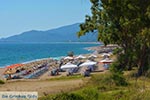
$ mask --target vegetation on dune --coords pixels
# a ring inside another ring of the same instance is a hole
[[[114,81],[109,77],[112,76],[112,73],[108,72],[104,74],[93,74],[86,85],[79,89],[74,91],[66,92],[65,93],[63,92],[59,94],[49,95],[39,98],[39,100],[149,100],[150,98],[150,87],[149,89],[150,83],[150,79],[148,78],[142,77],[137,80],[136,79],[134,76],[135,72],[135,70],[133,70],[129,72],[125,72],[125,79],[128,80],[128,84],[124,86],[118,86],[115,81]]]

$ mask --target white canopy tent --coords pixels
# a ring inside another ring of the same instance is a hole
[[[69,69],[78,67],[78,66],[69,62],[69,63],[66,64],[61,66],[61,69]]]
[[[85,59],[86,57],[82,55],[80,55],[75,58],[76,59]]]
[[[92,61],[88,60],[87,61],[83,63],[80,65],[78,66],[80,67],[85,66],[89,66],[97,64],[97,62]]]
[[[100,63],[112,63],[114,61],[112,60],[107,58],[102,60],[101,59]]]

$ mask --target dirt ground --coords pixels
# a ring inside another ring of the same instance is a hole
[[[82,86],[83,82],[83,80],[81,79],[76,79],[72,80],[58,80],[54,81],[46,80],[32,80],[18,81],[6,82],[5,84],[1,85],[0,86],[0,91],[29,91],[36,92],[34,91],[38,92],[39,96],[44,96],[42,95],[47,94],[58,93],[64,91],[69,91],[73,89],[80,88]]]

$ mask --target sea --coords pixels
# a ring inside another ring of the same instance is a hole
[[[94,51],[90,51],[84,48],[96,46],[100,46],[102,44],[96,43],[0,43],[0,67],[5,67],[12,64],[20,63],[24,63],[40,59],[48,58],[59,59],[64,56],[67,56],[68,52],[72,51],[74,54],[75,55],[91,53]]]

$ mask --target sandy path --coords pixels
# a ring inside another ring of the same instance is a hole
[[[68,80],[62,81],[64,80],[48,81],[49,80],[41,81],[24,81],[12,82],[8,82],[3,85],[0,85],[0,91],[37,91],[40,97],[41,96],[45,94],[57,93],[63,91],[68,91],[73,89],[80,88],[83,83],[82,79],[76,79],[74,80]]]

